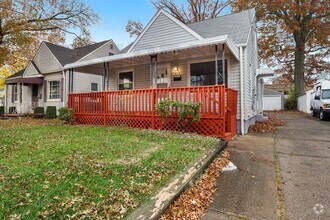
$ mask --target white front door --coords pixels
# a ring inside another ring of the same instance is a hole
[[[169,88],[171,85],[171,75],[170,64],[162,64],[157,66],[157,88]]]

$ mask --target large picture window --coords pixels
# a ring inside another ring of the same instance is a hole
[[[60,81],[49,81],[49,100],[60,99]]]
[[[119,73],[119,90],[132,90],[133,88],[133,72],[131,71],[129,72],[123,72]]]
[[[215,85],[215,61],[211,61],[207,62],[195,63],[190,64],[190,85],[193,86],[198,86]],[[219,67],[218,67],[220,74],[222,71],[222,62],[220,59],[218,62]],[[227,60],[225,60],[226,64],[225,63],[226,68],[225,71],[226,79],[226,83],[228,78],[227,71]],[[218,84],[222,84],[223,80],[221,76],[219,76],[218,79]]]

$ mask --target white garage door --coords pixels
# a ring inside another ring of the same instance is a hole
[[[282,96],[264,96],[263,99],[263,110],[282,110]]]

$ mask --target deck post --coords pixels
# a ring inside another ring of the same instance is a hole
[[[152,118],[151,129],[155,129],[155,112],[156,96],[156,92],[157,92],[156,90],[152,90],[152,107],[151,105],[152,109],[151,108],[152,112]]]
[[[218,66],[218,45],[215,45],[215,85],[218,85],[218,73],[219,75]]]

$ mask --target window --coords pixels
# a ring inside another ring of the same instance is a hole
[[[98,90],[98,83],[91,83],[91,92],[97,92]]]
[[[49,99],[52,100],[56,99],[60,99],[60,81],[49,81]]]
[[[190,67],[190,85],[193,86],[215,85],[215,61],[208,61],[210,62],[195,63],[191,64]],[[221,60],[217,62],[219,66],[218,69],[219,73],[222,73],[222,62]],[[228,81],[227,70],[227,59],[226,61],[226,67],[225,72],[226,78],[226,82]],[[223,81],[223,80],[220,74],[218,78],[218,82],[220,85]]]
[[[13,89],[14,97],[14,101],[18,101],[18,86],[16,85],[14,85]]]
[[[322,93],[322,99],[330,99],[330,89],[326,89],[328,90],[323,90]]]
[[[119,90],[132,90],[133,88],[133,72],[131,71],[129,72],[123,72],[119,73]]]

